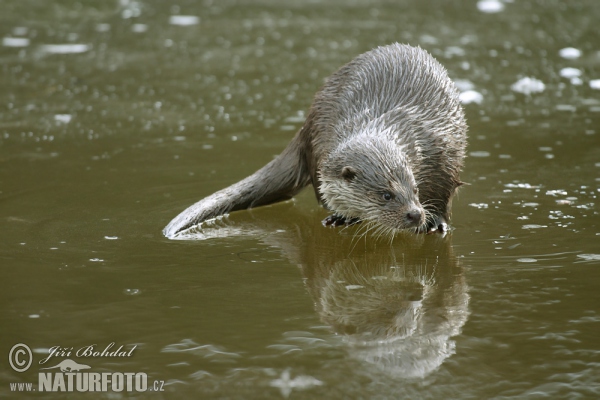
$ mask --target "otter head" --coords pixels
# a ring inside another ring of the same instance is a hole
[[[343,143],[324,159],[319,168],[320,192],[327,208],[346,218],[358,218],[363,221],[376,224],[392,232],[399,229],[418,228],[425,224],[425,212],[418,199],[418,189],[409,160],[400,145],[389,139],[375,135],[357,135]]]

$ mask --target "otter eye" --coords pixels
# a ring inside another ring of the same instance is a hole
[[[385,192],[382,197],[385,201],[389,201],[392,200],[393,196],[391,193],[387,192]]]
[[[355,178],[356,174],[356,171],[350,167],[348,166],[345,167],[344,166],[341,172],[343,180],[344,179],[347,181],[351,181]]]

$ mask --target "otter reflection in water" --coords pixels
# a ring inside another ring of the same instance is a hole
[[[391,244],[360,239],[354,236],[355,227],[348,228],[340,234],[332,235],[321,227],[314,215],[302,215],[296,207],[288,207],[284,214],[280,206],[270,209],[262,209],[255,218],[249,213],[222,221],[217,228],[199,230],[195,238],[202,239],[240,235],[258,237],[265,244],[280,249],[289,260],[300,268],[320,319],[342,338],[349,356],[367,367],[398,377],[423,377],[436,369],[454,352],[455,344],[451,337],[459,334],[468,317],[469,296],[464,271],[452,251],[451,236],[442,237],[438,235],[426,236],[403,235]],[[285,219],[275,218],[269,214],[285,215]]]
[[[372,364],[384,372],[401,377],[422,377],[439,367],[446,358],[454,353],[455,344],[451,337],[459,334],[468,317],[468,293],[463,271],[451,251],[450,238],[429,237],[425,239],[417,239],[413,237],[387,248],[356,249],[350,256],[328,259],[318,258],[303,268],[308,288],[321,319],[342,336],[352,357]]]

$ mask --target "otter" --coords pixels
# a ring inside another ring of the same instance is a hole
[[[304,124],[281,154],[252,175],[193,204],[178,215],[162,231],[168,238],[201,222],[233,211],[255,207],[290,199],[306,186],[312,184],[317,200],[334,214],[323,220],[325,226],[351,225],[360,222],[367,223],[365,230],[393,234],[398,230],[412,229],[416,232],[446,232],[450,216],[452,196],[463,183],[458,177],[464,162],[467,137],[467,126],[458,91],[442,65],[423,49],[397,43],[377,48],[358,56],[329,77],[315,96]]]

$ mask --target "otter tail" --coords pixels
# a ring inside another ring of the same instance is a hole
[[[279,156],[262,168],[250,176],[197,202],[183,211],[164,228],[163,233],[167,238],[174,238],[178,233],[204,221],[230,212],[274,203],[292,198],[296,194],[311,181],[306,162],[306,158],[300,138],[302,131],[300,130],[291,142]]]

